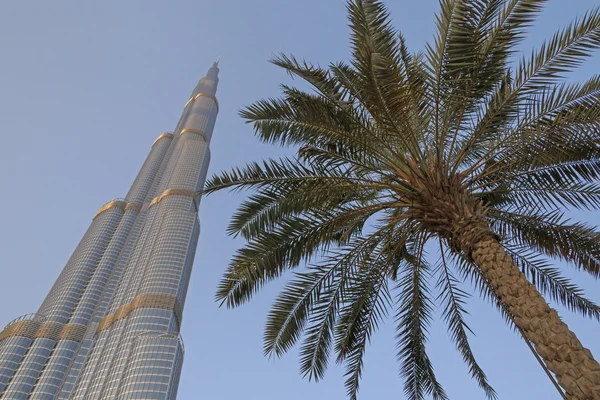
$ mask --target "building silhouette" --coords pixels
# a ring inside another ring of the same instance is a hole
[[[20,400],[175,399],[182,365],[184,349],[179,333],[182,320],[182,313],[200,229],[198,218],[199,197],[197,192],[203,187],[210,159],[209,145],[218,111],[216,95],[219,68],[215,62],[195,88],[173,133],[163,133],[158,137],[125,198],[112,200],[99,209],[85,234],[37,312],[20,317],[8,324],[0,334],[0,399]]]

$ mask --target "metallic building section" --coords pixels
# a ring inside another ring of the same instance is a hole
[[[178,296],[158,293],[144,293],[136,296],[132,302],[120,306],[115,313],[107,315],[100,321],[96,330],[96,334],[110,327],[116,322],[129,316],[131,313],[140,308],[155,308],[172,310],[180,325],[182,317],[182,307],[179,303],[177,297]]]
[[[175,195],[191,197],[196,201],[197,193],[195,190],[184,189],[178,188],[172,188],[164,191],[161,195],[156,197],[149,203],[149,207],[153,206],[163,200],[165,197]]]
[[[153,145],[149,154],[135,180],[126,196],[126,202],[143,203],[146,201],[152,182],[157,178],[160,167],[164,160],[173,138],[168,136],[164,139],[160,140]]]
[[[162,133],[164,134],[159,135],[155,141],[154,140],[153,146],[160,140],[164,138],[167,138],[172,139],[174,137],[173,133],[167,132]]]
[[[0,340],[4,340],[11,337],[24,337],[32,339],[36,336],[35,335],[41,324],[41,322],[33,320],[22,320],[9,324],[0,334]]]
[[[143,398],[176,400],[178,377],[180,375],[172,376],[172,370],[180,370],[184,352],[181,340],[177,332],[172,333],[156,332],[146,332],[135,337],[133,341],[133,347],[127,362],[126,370],[117,392],[117,399],[128,399],[137,398],[141,388],[145,394]]]
[[[0,341],[13,337],[24,337],[32,339],[37,338],[47,338],[55,340],[71,340],[79,342],[83,339],[87,326],[78,324],[63,324],[52,322],[40,322],[32,320],[24,320],[8,325],[0,334]]]
[[[120,209],[124,211],[131,210],[139,211],[143,208],[144,204],[143,203],[127,202],[123,200],[112,200],[106,204],[99,209],[96,213],[93,218],[94,219],[99,215],[104,212],[112,208],[116,208]]]
[[[205,93],[199,93],[194,96],[190,98],[186,104],[186,106],[190,103],[196,100],[200,97],[206,97],[212,99],[215,103],[215,105],[217,109],[217,111],[219,110],[219,106],[217,98],[213,95]]]
[[[93,219],[90,226],[79,244],[39,309],[38,314],[44,315],[48,320],[56,322],[67,323],[87,286],[94,272],[96,266],[100,260],[119,224],[124,212],[119,208],[110,208]]]
[[[112,200],[100,208],[96,213],[93,218],[95,219],[97,216],[106,211],[112,208],[118,208],[122,210],[124,210],[127,205],[127,202],[120,200]]]
[[[68,340],[77,342],[81,342],[83,339],[87,330],[87,326],[83,325],[75,324],[67,324],[63,326],[57,340]]]
[[[17,318],[0,331],[0,399],[46,400],[175,399],[185,350],[179,334],[183,309],[200,230],[198,218],[199,193],[204,184],[210,159],[209,145],[219,108],[215,95],[218,82],[218,68],[216,62],[197,84],[174,131],[161,134],[153,143],[150,152],[125,198],[111,200],[96,212],[88,229],[37,312]]]
[[[197,130],[195,130],[190,128],[186,128],[182,130],[180,134],[181,135],[188,133],[196,134],[203,138],[207,143],[209,140],[208,136],[204,132]]]

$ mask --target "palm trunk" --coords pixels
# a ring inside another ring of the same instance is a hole
[[[519,270],[511,258],[495,239],[486,239],[475,244],[472,248],[472,257],[484,276],[492,286],[496,295],[507,307],[517,325],[534,345],[537,352],[544,360],[547,366],[556,376],[560,385],[566,390],[568,398],[574,400],[600,400],[600,365],[589,350],[584,348],[576,336],[560,318],[555,310],[550,307],[541,295]]]

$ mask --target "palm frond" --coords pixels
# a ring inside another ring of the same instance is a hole
[[[505,238],[510,238],[510,244],[526,246],[550,257],[563,260],[596,278],[600,277],[600,235],[594,228],[580,222],[570,222],[561,212],[539,213],[530,213],[524,212],[520,213],[496,210],[493,215],[495,219],[492,223],[492,227],[496,233]]]
[[[356,300],[349,292],[361,271],[371,271],[372,259],[371,254],[378,244],[378,240],[372,236],[365,240],[356,241],[356,247],[350,247],[348,252],[333,252],[329,262],[331,268],[340,269],[340,276],[331,285],[321,292],[312,305],[309,311],[310,316],[306,330],[305,338],[300,350],[300,370],[302,374],[310,379],[318,380],[323,377],[328,364],[330,353],[333,343],[337,321],[340,321],[340,309],[344,304]],[[345,268],[339,268],[340,264]]]
[[[507,251],[515,261],[519,265],[526,276],[537,288],[541,293],[570,310],[578,313],[585,317],[589,317],[600,321],[600,307],[583,295],[583,290],[562,275],[558,268],[551,266],[549,262],[534,252],[521,246],[507,246]]]
[[[497,139],[483,135],[478,142],[472,142],[472,147],[463,151],[468,155],[464,158],[473,170],[482,165],[482,160],[493,161],[484,169],[486,177],[495,175],[499,181],[509,177],[511,173],[525,173],[534,168],[590,158],[598,152],[598,133],[600,125],[600,113],[597,104],[600,99],[600,77],[596,76],[583,83],[567,84],[542,89],[529,97],[521,107],[522,115],[514,125],[506,128],[506,139],[495,135]],[[481,147],[486,148],[482,152]]]
[[[431,272],[428,266],[423,262],[422,253],[425,240],[422,238],[415,243],[416,247],[414,254],[416,258],[416,262],[406,262],[402,269],[396,288],[398,309],[395,318],[397,326],[397,356],[400,363],[400,371],[405,380],[405,394],[408,400],[421,400],[430,395],[435,399],[448,399],[447,395],[435,376],[432,364],[427,354],[425,346],[427,339],[427,330],[430,324],[433,310],[430,298],[430,290],[427,284],[427,278]]]
[[[373,118],[377,120],[383,131],[389,133],[394,139],[395,143],[401,144],[403,151],[395,151],[399,154],[409,153],[413,159],[423,160],[424,156],[417,140],[419,133],[414,131],[414,127],[410,125],[412,108],[409,100],[404,72],[401,67],[398,36],[392,27],[389,15],[382,2],[375,0],[356,0],[348,4],[348,12],[351,28],[352,70],[341,63],[332,69],[338,78],[343,80],[347,87],[354,89],[354,93]],[[353,77],[349,86],[349,76]]]
[[[379,324],[387,315],[392,302],[391,296],[388,288],[387,271],[388,267],[380,262],[376,262],[368,269],[363,269],[353,277],[353,282],[349,282],[346,297],[351,300],[340,310],[340,316],[336,327],[335,342],[336,353],[338,354],[337,363],[346,363],[346,375],[347,379],[345,383],[348,395],[351,400],[356,400],[363,368],[363,358],[368,344],[372,335],[377,329]]]
[[[281,356],[295,344],[302,335],[313,304],[320,297],[320,293],[335,285],[340,278],[339,268],[314,267],[305,272],[296,274],[296,278],[289,282],[273,304],[265,326],[264,341],[264,349],[265,355],[272,355]]]
[[[581,20],[577,21],[555,34],[549,43],[543,45],[538,52],[534,52],[529,60],[522,60],[515,72],[513,83],[507,88],[502,87],[492,96],[497,99],[489,105],[478,126],[473,132],[470,139],[463,147],[463,154],[455,163],[460,164],[464,158],[465,151],[482,137],[486,137],[495,127],[493,122],[497,120],[499,115],[506,115],[505,121],[509,122],[518,116],[518,104],[524,97],[538,90],[542,90],[548,85],[552,84],[566,73],[580,65],[582,61],[589,57],[591,51],[600,48],[600,7],[586,14]],[[512,139],[512,135],[508,135],[499,142],[503,143]]]
[[[437,300],[440,301],[443,308],[442,316],[446,323],[451,334],[451,338],[462,356],[464,361],[469,368],[471,375],[485,392],[488,399],[496,399],[497,395],[495,391],[488,382],[486,375],[476,361],[469,343],[467,332],[473,333],[464,320],[464,316],[468,313],[465,308],[466,300],[470,297],[468,293],[458,287],[459,281],[455,278],[446,262],[445,250],[440,241],[440,263],[437,269],[439,276],[437,286],[439,293]]]

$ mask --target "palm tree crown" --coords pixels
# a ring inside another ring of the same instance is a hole
[[[253,190],[232,218],[229,233],[243,236],[248,243],[235,254],[218,290],[217,298],[232,307],[249,300],[262,286],[288,270],[301,267],[276,300],[269,315],[264,336],[265,353],[280,355],[301,340],[301,371],[312,379],[322,378],[331,355],[347,365],[347,394],[356,398],[367,343],[383,317],[392,316],[397,324],[397,353],[408,399],[448,398],[436,378],[424,344],[435,305],[439,303],[452,338],[475,379],[490,399],[496,396],[469,347],[464,305],[468,294],[460,286],[465,279],[500,308],[508,323],[517,327],[572,399],[600,399],[600,366],[539,293],[583,315],[600,320],[600,309],[547,261],[558,258],[597,278],[600,274],[600,234],[591,226],[564,218],[564,210],[600,208],[600,75],[581,83],[564,83],[565,74],[577,68],[600,44],[600,9],[591,11],[550,38],[541,48],[515,63],[516,48],[546,1],[538,0],[442,0],[435,39],[422,53],[408,53],[403,37],[392,28],[386,8],[377,0],[352,0],[348,3],[352,55],[350,63],[335,63],[325,69],[283,54],[272,61],[312,85],[313,92],[282,86],[282,97],[258,101],[241,112],[263,142],[295,146],[296,157],[254,163],[210,178],[205,193],[227,188]],[[425,245],[439,248],[437,261],[425,256]]]

